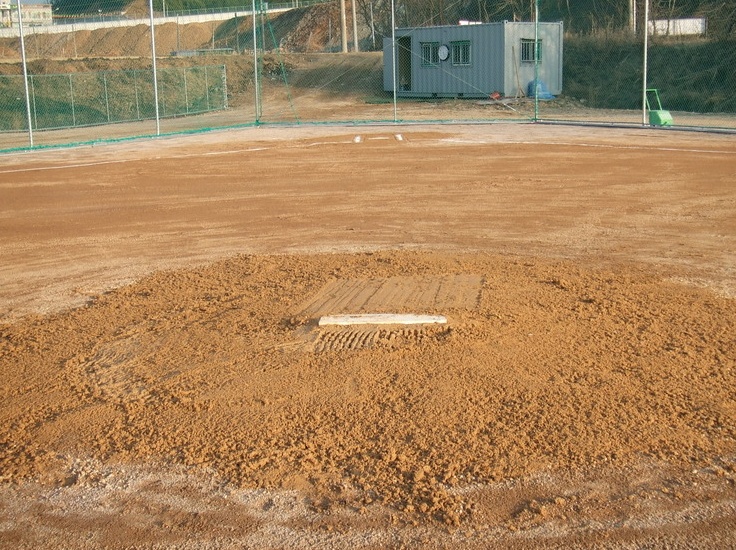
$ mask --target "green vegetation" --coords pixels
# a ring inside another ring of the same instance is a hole
[[[109,71],[42,75],[31,76],[31,88],[32,122],[35,129],[51,129],[135,121],[154,118],[155,114],[154,95],[150,70]],[[165,117],[182,116],[226,108],[223,66],[201,66],[185,68],[166,68],[158,71],[160,116]],[[0,81],[0,95],[18,99],[1,105],[0,111],[0,131],[17,131],[27,128],[22,76],[1,76]]]
[[[462,19],[486,22],[490,21],[513,20],[529,21],[533,19],[534,2],[527,0],[466,0],[455,2],[448,0],[394,0],[397,26],[418,26],[452,24]],[[574,33],[586,33],[628,28],[631,0],[539,0],[540,19],[548,21],[563,21],[567,30]],[[736,3],[731,0],[650,0],[650,15],[652,19],[667,19],[687,17],[705,17],[708,21],[709,33],[713,36],[726,37],[736,32]],[[133,3],[129,0],[52,0],[54,10],[60,14],[77,14],[120,13]],[[167,13],[207,9],[236,8],[250,5],[250,0],[153,0],[154,10],[164,11],[164,3]],[[366,22],[373,20],[378,34],[386,34],[390,29],[391,13],[391,0],[355,0],[360,19]],[[644,0],[632,0],[636,5],[640,29],[644,10]]]
[[[700,40],[678,41],[656,41],[649,48],[648,86],[659,89],[663,105],[670,110],[701,112],[736,112],[736,70],[736,40]],[[585,101],[590,107],[632,109],[640,107],[643,57],[642,42],[629,39],[583,36],[566,38],[564,43],[563,64],[564,95]]]
[[[460,19],[486,22],[507,20],[512,21],[532,21],[534,16],[534,0],[469,0],[454,2],[447,0],[394,0],[397,26],[403,27],[454,24]],[[569,33],[584,34],[628,29],[631,0],[539,0],[539,16],[542,21],[563,21],[565,28]],[[732,36],[736,30],[736,2],[728,0],[650,0],[650,19],[668,19],[688,17],[705,17],[708,21],[709,35],[720,37]],[[372,13],[378,33],[387,34],[390,30],[390,0],[356,0],[363,20],[369,21]],[[644,0],[632,0],[636,3],[637,27],[643,29]]]

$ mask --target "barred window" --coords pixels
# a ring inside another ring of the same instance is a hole
[[[471,43],[468,41],[464,41],[460,42],[451,42],[452,54],[452,65],[471,65]]]
[[[532,39],[521,39],[521,62],[531,63],[535,62],[535,58],[534,51],[535,41]],[[537,40],[537,51],[536,60],[541,62],[542,58],[542,40]]]
[[[439,43],[435,42],[429,42],[425,43],[421,43],[421,62],[423,66],[435,66],[439,65]]]

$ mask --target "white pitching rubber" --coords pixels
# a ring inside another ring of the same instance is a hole
[[[321,317],[318,322],[319,326],[332,325],[338,325],[342,326],[367,324],[372,325],[397,325],[434,324],[443,324],[447,323],[446,317],[439,315],[396,314],[345,314],[343,315],[330,315]]]

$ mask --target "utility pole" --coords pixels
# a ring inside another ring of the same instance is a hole
[[[370,6],[370,16],[371,36],[373,48],[375,50],[376,45],[375,32],[374,15],[373,8],[373,4],[371,1]]]
[[[345,0],[340,0],[341,31],[342,50],[343,54],[348,52],[347,31],[346,13],[346,9]]]
[[[629,30],[631,34],[636,34],[636,0],[629,0]]]
[[[352,10],[352,21],[353,29],[354,49],[355,53],[359,51],[359,43],[357,26],[356,5],[356,0],[351,0]]]

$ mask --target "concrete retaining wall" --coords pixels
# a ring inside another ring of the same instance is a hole
[[[82,30],[93,30],[105,28],[130,27],[150,24],[150,18],[107,20],[92,22],[58,24],[43,26],[24,27],[24,35],[41,34],[55,34],[72,32]],[[240,11],[236,12],[229,12],[167,17],[154,17],[154,25],[174,22],[179,24],[196,23],[215,21],[223,21],[238,17],[250,16],[252,11]],[[0,28],[0,37],[14,37],[19,36],[19,28]],[[276,14],[288,11],[295,8],[288,7],[286,8],[277,8],[266,10],[270,14]]]

